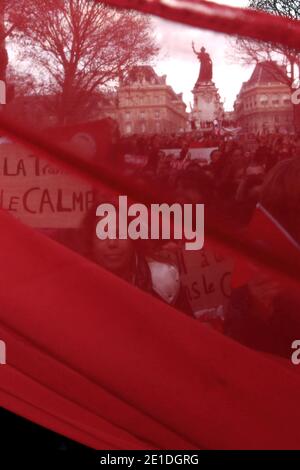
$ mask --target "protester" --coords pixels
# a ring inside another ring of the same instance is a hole
[[[266,134],[262,135],[244,134],[235,136],[215,134],[212,128],[180,133],[121,137],[117,144],[119,170],[132,176],[141,194],[146,193],[150,185],[152,191],[168,195],[171,202],[183,204],[205,204],[205,227],[213,226],[242,236],[256,211],[256,204],[260,201],[269,212],[296,240],[300,240],[298,222],[300,162],[299,158],[300,138],[296,135]],[[96,212],[94,207],[83,220],[81,232],[77,232],[73,238],[73,248],[107,270],[186,313],[193,316],[193,292],[188,294],[183,282],[181,261],[185,255],[183,244],[177,241],[163,243],[126,240],[99,240],[96,236]],[[196,312],[196,317],[208,323],[214,324],[216,316],[224,322],[224,333],[250,347],[287,357],[290,353],[290,341],[298,327],[297,312],[300,302],[283,290],[278,281],[260,272],[243,286],[233,289],[229,303],[224,296],[224,305],[201,302],[201,310]],[[215,298],[219,298],[218,271],[225,276],[233,274],[231,270],[222,273],[221,264],[215,263],[211,269],[204,263],[190,275],[195,278],[194,294],[204,297],[199,288],[202,281],[209,282],[203,287],[207,290],[206,295],[211,288]],[[83,243],[74,243],[75,239],[81,240],[80,233],[84,233]],[[234,272],[239,276],[239,265]],[[214,258],[213,250],[209,255],[210,259]],[[225,258],[224,269],[228,270]],[[210,278],[215,280],[209,283]]]
[[[189,306],[181,286],[180,278],[178,268],[175,263],[160,261],[157,256],[157,250],[150,241],[134,241],[129,238],[125,239],[121,239],[118,234],[118,226],[116,239],[112,239],[100,240],[96,235],[96,225],[99,220],[96,216],[96,206],[86,215],[83,221],[81,229],[83,234],[84,246],[82,250],[90,260],[107,270],[139,288],[159,298],[165,302],[176,307],[186,313],[191,314]],[[114,198],[110,201],[114,205]]]
[[[227,318],[226,331],[231,337],[252,348],[289,358],[291,354],[291,345],[294,339],[300,336],[300,297],[297,291],[282,284],[278,276],[263,272],[257,268],[252,279],[245,286],[235,290],[231,300],[231,308]],[[261,191],[260,200],[261,205],[274,220],[272,230],[280,230],[281,235],[286,230],[286,245],[292,244],[294,251],[293,260],[287,258],[288,250],[282,253],[277,249],[276,241],[270,232],[260,243],[273,257],[279,256],[283,264],[291,260],[294,266],[300,267],[300,219],[299,215],[300,199],[300,189],[299,185],[300,171],[300,162],[299,157],[279,162],[267,176]],[[261,237],[258,232],[257,237]]]

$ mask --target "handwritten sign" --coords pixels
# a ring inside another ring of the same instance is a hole
[[[5,143],[0,145],[0,208],[10,211],[18,218],[29,225],[38,228],[75,228],[79,226],[85,213],[93,205],[93,191],[90,185],[76,177],[71,175],[40,158],[23,147],[15,144]]]
[[[181,280],[190,304],[195,315],[201,317],[201,312],[221,306],[226,307],[231,293],[231,281],[233,269],[233,263],[230,259],[226,259],[207,250],[202,250],[197,252],[181,251],[179,256],[180,260],[179,264],[181,272]]]

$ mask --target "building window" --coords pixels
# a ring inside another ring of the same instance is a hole
[[[130,134],[132,132],[132,128],[131,123],[126,123],[125,129],[125,133],[128,134]]]
[[[131,113],[130,112],[126,112],[125,115],[126,120],[129,120],[131,116]]]
[[[141,119],[145,119],[145,111],[141,111],[140,113],[140,117]]]
[[[160,119],[160,110],[156,110],[155,113],[155,119]]]
[[[261,95],[260,100],[260,102],[262,106],[266,106],[268,103],[268,96],[266,95]]]

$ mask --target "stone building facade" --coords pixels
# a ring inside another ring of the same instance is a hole
[[[178,132],[186,130],[188,120],[188,116],[186,112],[186,107],[181,94],[176,94],[172,88],[166,82],[166,76],[158,76],[151,66],[137,66],[132,68],[126,77],[121,82],[118,91],[118,118],[119,128],[122,135],[139,134],[169,133]]]
[[[166,82],[166,76],[159,77],[151,66],[134,66],[124,79],[120,81],[118,88],[109,92],[95,92],[90,99],[92,104],[87,112],[80,114],[80,119],[67,124],[75,124],[79,122],[97,121],[103,119],[109,118],[117,123],[121,135],[168,133],[177,133],[187,130],[188,116],[182,94],[177,94]],[[31,95],[14,99],[6,108],[7,113],[30,125],[40,128],[50,127],[58,125],[56,117],[47,111],[46,103],[51,101],[52,96],[43,96]]]
[[[238,125],[242,128],[244,132],[255,133],[262,133],[279,131],[288,132],[293,132],[294,126],[293,106],[291,100],[291,90],[289,86],[286,74],[285,69],[274,62],[270,61],[266,61],[257,64],[249,80],[243,83],[234,105],[235,114]]]

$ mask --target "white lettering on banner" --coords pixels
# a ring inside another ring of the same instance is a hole
[[[18,218],[29,225],[38,228],[77,228],[82,220],[83,214],[91,208],[94,202],[94,194],[90,185],[37,157],[25,148],[15,144],[0,144],[0,208],[10,211]]]

